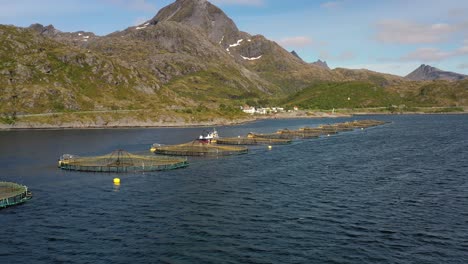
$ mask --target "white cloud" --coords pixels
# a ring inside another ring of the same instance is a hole
[[[340,1],[327,1],[329,2],[325,2],[320,5],[322,8],[329,9],[336,9],[340,7],[341,7],[342,2]]]
[[[427,62],[440,61],[451,58],[456,57],[468,55],[468,45],[465,45],[455,50],[449,51],[444,51],[438,48],[430,47],[420,48],[400,58],[400,61],[418,61]]]
[[[304,36],[295,36],[297,37],[292,37],[284,38],[278,41],[279,44],[283,46],[290,47],[303,47],[312,45],[314,42],[311,38]]]
[[[376,39],[381,42],[386,43],[409,44],[414,44],[435,43],[444,41],[450,38],[451,34],[460,29],[456,26],[444,23],[428,24],[420,24],[408,21],[392,20],[384,20],[377,23],[376,27],[377,31]]]
[[[437,48],[420,48],[406,55],[401,58],[402,61],[422,61],[426,62],[431,61],[440,61],[449,58],[453,56],[453,52],[451,52],[443,51]]]
[[[264,5],[264,0],[212,0],[210,1],[214,4],[223,5],[244,5],[255,6],[259,6]]]
[[[463,55],[468,54],[468,43],[464,43],[466,44],[455,51],[456,55]]]

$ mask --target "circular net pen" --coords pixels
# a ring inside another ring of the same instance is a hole
[[[30,199],[32,196],[31,192],[30,192],[26,186],[10,182],[0,182],[0,208],[3,208],[23,203]]]
[[[232,138],[219,138],[216,143],[222,145],[277,145],[290,144],[292,140],[288,139],[278,139],[272,138],[250,137],[234,137]]]
[[[180,156],[223,156],[245,154],[248,152],[248,149],[244,147],[234,146],[222,146],[214,144],[198,142],[200,141],[196,140],[191,142],[183,144],[176,145],[160,146],[155,146],[153,145],[152,149],[155,154],[167,155]]]
[[[111,173],[130,172],[145,172],[170,170],[187,167],[188,163],[187,159],[166,157],[148,156],[132,154],[123,150],[118,150],[106,155],[89,157],[80,157],[66,154],[62,156],[59,162],[59,168],[67,170],[90,172],[107,172]]]

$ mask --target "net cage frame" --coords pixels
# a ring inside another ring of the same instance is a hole
[[[282,139],[270,138],[254,137],[250,137],[246,136],[248,137],[238,137],[222,138],[218,138],[216,142],[216,144],[223,145],[284,145],[289,144],[293,141],[290,139]]]
[[[59,161],[59,168],[71,171],[94,172],[118,173],[131,172],[141,172],[164,171],[187,167],[189,165],[187,159],[181,158],[174,158],[149,155],[135,155],[123,150],[118,150],[108,154],[100,156],[81,157],[65,154],[72,157],[71,158]]]
[[[162,145],[157,146],[153,145],[154,151],[155,154],[173,156],[222,156],[239,155],[248,153],[248,149],[244,147],[235,146],[219,145],[215,143],[204,143],[198,140],[195,140],[190,142],[182,144],[174,145]]]
[[[11,182],[6,182],[0,181],[0,208],[4,208],[15,205],[23,203],[30,199],[32,196],[31,192],[29,191],[27,186]]]
[[[384,121],[374,120],[353,120],[355,121],[343,122],[344,123],[327,124],[321,125],[317,127],[304,127],[297,130],[291,130],[286,128],[278,130],[276,133],[265,134],[249,133],[248,137],[253,138],[285,139],[309,139],[314,138],[325,135],[338,134],[336,133],[343,132],[352,131],[356,129],[363,128],[367,128],[382,125],[388,123]]]
[[[273,139],[284,140],[305,139],[309,139],[316,138],[320,135],[318,135],[311,133],[307,133],[298,131],[294,131],[294,133],[291,129],[290,132],[280,132],[265,134],[249,133],[248,137],[255,138]]]

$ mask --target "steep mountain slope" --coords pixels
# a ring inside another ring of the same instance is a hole
[[[197,104],[206,100],[217,102],[221,99],[237,98],[248,92],[257,96],[269,96],[276,93],[278,89],[275,85],[262,79],[255,73],[250,71],[232,59],[228,53],[217,45],[207,40],[206,36],[199,28],[187,26],[173,21],[163,21],[153,25],[148,25],[144,27],[135,27],[103,37],[89,44],[88,48],[101,52],[110,57],[119,59],[134,67],[146,69],[161,80],[164,86],[184,97],[191,98],[193,104]]]
[[[159,100],[155,95],[160,87],[158,80],[144,71],[122,65],[118,61],[107,58],[97,53],[70,47],[36,34],[33,30],[17,28],[12,26],[0,26],[0,40],[2,52],[0,54],[0,111],[5,112],[13,110],[20,113],[35,113],[70,110],[115,109],[134,107],[145,101],[148,96],[154,96],[153,100]]]
[[[387,87],[387,86],[400,84],[406,82],[406,80],[399,76],[372,71],[365,69],[353,69],[337,68],[332,71],[340,75],[343,80],[350,81],[354,80],[359,81],[370,82],[376,85],[383,87]]]
[[[192,27],[196,27],[203,31],[211,42],[223,44],[226,49],[228,43],[232,43],[243,37],[248,37],[247,33],[240,32],[234,22],[220,9],[206,0],[177,0],[174,3],[162,8],[154,18],[147,22],[151,25],[155,25],[160,22],[169,21],[177,22],[181,24],[187,25]]]
[[[336,79],[332,72],[314,66],[309,65],[288,52],[281,47],[276,43],[267,39],[260,35],[252,36],[247,33],[239,31],[237,27],[231,19],[221,10],[206,0],[177,0],[176,2],[160,10],[154,18],[143,25],[153,25],[160,26],[161,22],[174,21],[180,26],[185,26],[191,29],[197,28],[204,32],[208,35],[208,40],[213,44],[223,49],[223,53],[230,56],[231,60],[249,70],[248,75],[257,75],[271,83],[272,86],[281,88],[280,93],[287,94],[300,89],[308,84],[315,79]]]
[[[291,54],[298,58],[299,59],[301,59],[302,61],[302,59],[294,49],[292,52],[291,50]]]
[[[439,69],[431,66],[429,65],[422,64],[422,65],[412,72],[405,77],[406,79],[411,80],[417,81],[432,80],[443,80],[454,81],[466,79],[468,78],[468,75],[465,75],[457,73],[445,71]]]

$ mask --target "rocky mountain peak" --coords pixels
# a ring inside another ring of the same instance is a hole
[[[315,65],[326,69],[330,69],[326,61],[323,61],[319,59],[315,62],[314,62],[310,64]]]
[[[211,42],[226,45],[233,43],[239,39],[240,33],[234,22],[220,9],[206,0],[178,0],[173,3],[161,9],[154,18],[147,22],[154,25],[160,22],[171,21],[182,23],[190,26],[194,26],[199,28],[206,32]]]
[[[291,50],[291,54],[302,61],[302,59],[297,53],[294,49],[292,52]]]
[[[446,71],[441,70],[435,67],[433,67],[429,65],[422,64],[415,70],[409,74],[405,77],[406,79],[418,81],[425,80],[446,80],[453,81],[460,80],[468,78],[468,76],[462,74]]]
[[[37,32],[42,35],[51,36],[53,36],[61,32],[62,31],[57,30],[53,25],[43,26],[42,24],[36,23],[31,25],[30,24],[29,28]]]

